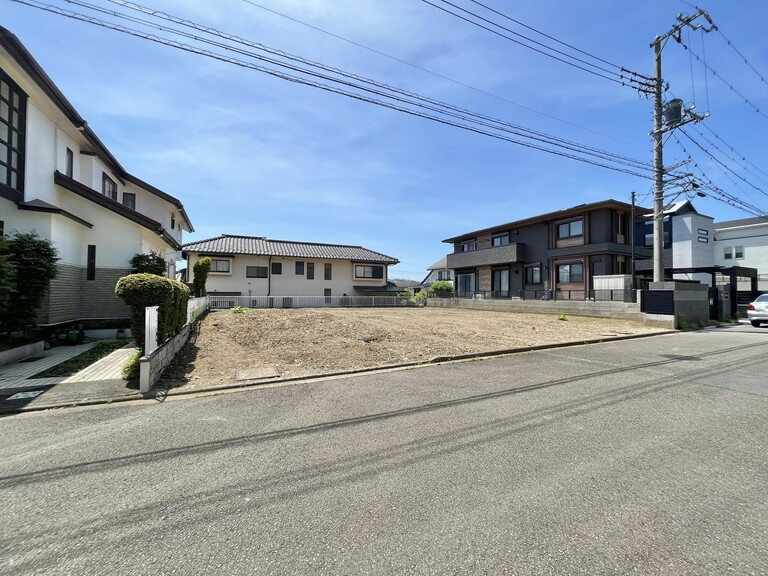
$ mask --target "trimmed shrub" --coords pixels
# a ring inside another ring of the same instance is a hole
[[[132,273],[148,273],[161,276],[165,276],[168,270],[168,263],[161,254],[153,250],[148,254],[136,254],[129,262],[132,269]]]
[[[454,292],[454,287],[452,282],[443,280],[434,282],[430,287],[427,294],[431,297],[436,297],[440,298],[447,297],[452,297]]]
[[[148,273],[129,275],[119,279],[114,292],[131,307],[131,329],[138,347],[143,351],[145,338],[145,308],[152,306],[159,306],[158,313],[157,343],[162,343],[170,337],[180,332],[186,322],[187,303],[189,299],[190,292],[187,286],[178,281]]]
[[[193,283],[193,292],[195,297],[200,297],[205,296],[207,292],[206,289],[207,278],[211,267],[211,260],[208,256],[200,259],[194,264],[193,269],[194,276]]]

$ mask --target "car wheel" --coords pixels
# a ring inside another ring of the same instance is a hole
[[[761,323],[760,321],[752,320],[754,321],[750,321],[752,326],[755,327],[760,327]]]

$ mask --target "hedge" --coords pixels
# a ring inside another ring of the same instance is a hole
[[[157,342],[161,344],[171,337],[179,333],[186,323],[187,305],[190,295],[189,288],[181,282],[168,278],[146,273],[140,273],[126,276],[119,279],[115,288],[115,294],[128,304],[131,309],[131,329],[138,347],[144,351],[145,333],[145,307],[159,306],[158,319]]]

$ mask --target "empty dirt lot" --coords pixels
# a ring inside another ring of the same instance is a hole
[[[530,346],[657,332],[658,328],[623,320],[568,316],[567,320],[559,320],[557,314],[531,314],[421,307],[413,308],[253,309],[238,313],[231,310],[213,310],[201,321],[198,335],[192,338],[163,376],[166,385],[206,386],[236,383],[238,373],[247,370],[264,370],[288,377],[306,376],[364,368],[425,361],[437,357],[506,350]]]

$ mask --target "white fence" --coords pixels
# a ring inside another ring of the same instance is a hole
[[[162,372],[173,359],[175,355],[188,339],[190,332],[190,326],[209,306],[208,298],[202,297],[188,300],[186,323],[180,334],[174,335],[165,342],[158,344],[157,339],[158,315],[158,306],[145,308],[145,337],[144,356],[139,360],[140,368],[140,391],[144,393],[149,391],[157,380]]]
[[[225,309],[238,307],[249,308],[312,308],[335,307],[380,307],[413,306],[418,305],[412,298],[405,296],[277,296],[238,296],[208,295],[208,300],[212,309]]]

